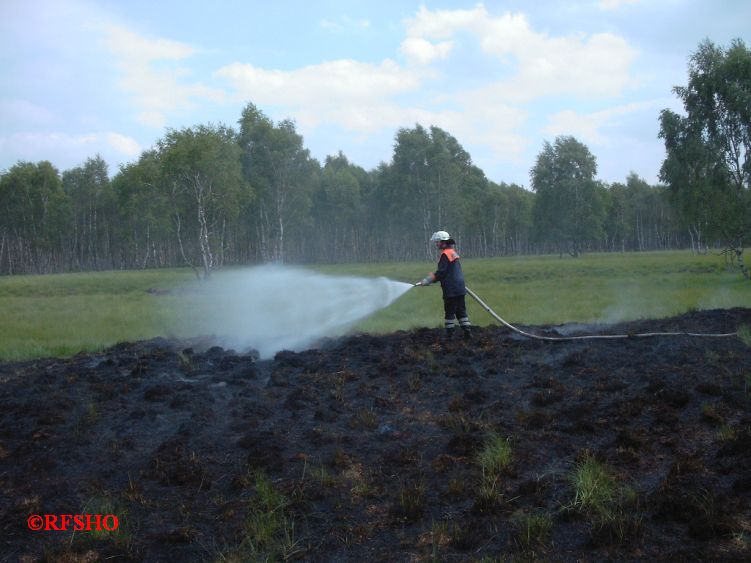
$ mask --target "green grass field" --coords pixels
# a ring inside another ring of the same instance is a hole
[[[467,285],[508,322],[527,324],[557,324],[567,322],[611,322],[641,318],[658,318],[696,309],[751,307],[751,284],[736,270],[727,271],[723,256],[715,254],[696,256],[688,252],[662,253],[592,254],[576,259],[553,256],[462,260]],[[189,292],[168,293],[164,290],[198,283],[189,269],[160,270],[4,277],[0,281],[0,360],[8,361],[47,356],[62,356],[101,349],[118,342],[149,338],[157,336],[178,337],[201,336],[187,332],[186,310],[191,318],[201,319],[201,303]],[[351,330],[381,333],[421,326],[438,327],[442,325],[442,304],[439,286],[411,289],[391,306],[362,321]],[[315,266],[314,270],[331,275],[385,276],[399,281],[416,282],[435,267],[435,262]],[[468,296],[471,323],[484,326],[496,322]]]

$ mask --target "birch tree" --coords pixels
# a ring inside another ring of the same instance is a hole
[[[728,250],[734,254],[743,273],[747,278],[751,277],[743,262],[743,248],[751,236],[751,52],[740,39],[735,39],[726,50],[707,40],[702,42],[690,59],[688,67],[688,84],[672,89],[683,103],[686,115],[682,116],[666,109],[660,114],[660,137],[664,139],[667,155],[660,172],[661,179],[669,185],[675,203],[689,227],[699,236],[703,233],[721,239]]]
[[[253,104],[249,104],[244,108],[240,121],[239,145],[241,149],[242,170],[246,181],[254,187],[256,196],[253,203],[259,248],[262,260],[284,262],[287,258],[290,234],[298,235],[298,255],[305,252],[300,246],[304,244],[303,232],[310,219],[311,191],[317,179],[319,166],[304,147],[302,137],[296,132],[295,123],[287,118],[276,125]]]
[[[572,137],[568,136],[557,137],[553,145],[546,141],[531,171],[532,187],[536,194],[534,213],[535,229],[540,239],[558,245],[560,255],[565,251],[576,257],[582,254],[587,242],[600,240],[602,236],[602,229],[604,210],[602,199],[602,187],[595,182],[596,160],[587,147]]]
[[[236,218],[242,199],[250,196],[249,187],[242,179],[239,148],[233,131],[223,126],[201,125],[196,127],[170,131],[158,144],[158,154],[162,170],[161,187],[170,203],[174,231],[183,260],[195,270],[197,276],[209,277],[214,270],[222,265],[222,258],[227,240],[228,224]]]

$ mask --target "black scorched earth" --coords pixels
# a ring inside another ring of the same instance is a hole
[[[120,344],[99,354],[0,365],[0,553],[10,561],[231,561],[276,560],[344,561],[655,560],[749,560],[751,546],[751,349],[738,338],[710,339],[680,337],[551,343],[522,339],[502,328],[479,328],[473,341],[442,343],[442,331],[424,329],[381,336],[354,336],[323,343],[319,349],[299,353],[281,352],[270,362],[216,347],[163,340]],[[695,312],[670,319],[634,322],[599,330],[631,333],[661,331],[731,332],[751,323],[751,309]],[[116,514],[121,524],[116,532],[31,531],[26,521],[31,515]]]

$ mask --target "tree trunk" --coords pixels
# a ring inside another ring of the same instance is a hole
[[[174,218],[176,225],[176,233],[180,252],[183,259],[186,264],[189,265],[194,272],[197,278],[200,279],[200,273],[199,271],[188,258],[185,252],[182,240],[181,231],[181,221],[179,213],[175,213]]]
[[[746,279],[751,279],[751,275],[748,268],[745,265],[743,259],[743,247],[734,249],[738,263],[738,266]]]
[[[150,250],[149,246],[150,240],[150,225],[147,225],[146,236],[145,252],[143,261],[140,269],[145,269],[148,261]]]
[[[206,212],[207,198],[211,196],[212,186],[211,182],[205,183],[203,179],[197,172],[193,177],[192,180],[196,202],[199,227],[199,245],[204,271],[204,280],[209,278],[214,267],[214,258],[210,243],[209,232],[209,226]]]

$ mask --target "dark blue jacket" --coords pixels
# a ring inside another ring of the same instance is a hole
[[[442,250],[438,265],[437,271],[432,274],[434,281],[440,281],[444,299],[466,295],[466,290],[464,278],[458,255],[459,254],[451,247]]]

